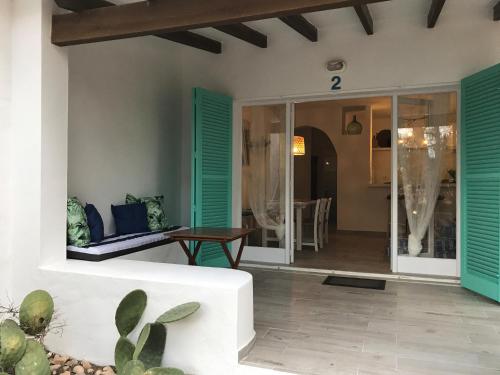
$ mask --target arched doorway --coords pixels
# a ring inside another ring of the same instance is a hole
[[[305,154],[303,155],[294,157],[294,199],[307,201],[314,200],[321,198],[332,198],[329,223],[331,229],[335,229],[337,221],[337,153],[334,145],[329,137],[324,131],[312,126],[302,126],[295,128],[294,132],[295,136],[299,136],[304,138],[305,146]]]

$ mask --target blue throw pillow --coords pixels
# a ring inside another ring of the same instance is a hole
[[[85,211],[87,218],[88,225],[90,229],[91,242],[101,242],[104,238],[104,226],[102,218],[100,214],[96,208],[93,204],[86,204]]]
[[[115,221],[117,234],[121,235],[128,234],[149,232],[147,216],[147,209],[145,203],[135,203],[133,204],[129,204],[117,206],[111,205],[112,213]]]

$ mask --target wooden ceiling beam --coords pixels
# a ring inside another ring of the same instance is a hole
[[[373,20],[371,14],[367,5],[363,4],[359,5],[353,6],[365,30],[368,35],[373,35],[374,33]]]
[[[109,1],[105,0],[55,0],[56,4],[61,8],[75,12],[81,12],[90,9],[100,8],[105,7],[114,6],[115,4]]]
[[[222,54],[222,43],[199,34],[188,31],[180,31],[176,32],[161,34],[155,34],[155,36],[161,38],[175,42],[181,44],[203,50],[211,53],[218,54]]]
[[[494,7],[493,17],[494,21],[500,21],[500,0]]]
[[[427,25],[428,28],[434,28],[440,15],[446,0],[432,0],[431,8],[430,9],[428,14]]]
[[[316,27],[308,21],[301,15],[295,15],[293,16],[280,17],[280,20],[302,35],[307,39],[313,42],[318,42],[318,31]]]
[[[267,48],[267,36],[257,31],[242,23],[237,24],[216,26],[215,29],[244,41],[261,48]]]
[[[205,27],[211,27],[235,24],[248,21],[263,19],[284,17],[306,13],[340,8],[351,7],[362,4],[380,2],[389,0],[253,0],[249,1],[219,0],[149,0],[109,7],[102,7],[71,14],[54,15],[52,21],[52,42],[57,45],[62,46],[96,42],[172,32],[185,31]]]
[[[199,49],[216,54],[220,54],[222,51],[222,44],[218,41],[209,38],[189,31],[181,31],[172,33],[156,34],[157,37]],[[106,0],[55,0],[56,4],[61,8],[78,13],[91,9],[117,6],[113,3]]]

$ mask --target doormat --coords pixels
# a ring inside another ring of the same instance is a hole
[[[386,280],[371,279],[359,278],[339,277],[335,276],[329,276],[324,280],[323,284],[326,285],[340,286],[347,287],[364,288],[368,289],[385,290]]]

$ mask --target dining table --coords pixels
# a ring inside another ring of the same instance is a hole
[[[295,217],[296,229],[296,249],[300,251],[303,246],[303,217],[304,219],[303,211],[310,206],[315,204],[317,202],[314,200],[294,200]]]

